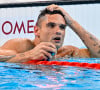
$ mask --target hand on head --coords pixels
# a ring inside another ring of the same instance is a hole
[[[59,6],[54,4],[47,6],[47,9],[51,11],[56,10],[60,7]]]
[[[50,5],[46,7],[46,8],[51,11],[58,10],[59,10],[63,13],[66,12],[64,9],[57,5],[53,4]]]
[[[70,27],[70,23],[71,24],[73,19],[72,18],[66,11],[67,10],[65,10],[61,7],[57,5],[53,4],[46,7],[46,8],[51,11],[57,10],[61,11],[68,26],[69,25]]]

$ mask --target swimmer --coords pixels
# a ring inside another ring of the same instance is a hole
[[[94,36],[88,32],[76,21],[62,8],[57,5],[52,4],[52,5],[47,6],[40,14],[38,17],[37,23],[34,29],[35,39],[33,40],[20,38],[8,40],[4,45],[0,47],[0,56],[1,54],[0,60],[2,61],[8,62],[19,63],[25,62],[31,60],[49,60],[53,58],[54,57],[56,58],[68,56],[73,57],[89,58],[92,57],[99,58],[100,56],[100,41]],[[86,46],[88,48],[84,49],[80,49],[74,46],[68,45],[70,46],[62,46],[64,41],[65,34],[65,30],[68,25],[81,39]],[[2,60],[2,56],[3,58],[3,60]],[[5,60],[4,58],[5,56]],[[7,58],[8,56],[8,60]]]

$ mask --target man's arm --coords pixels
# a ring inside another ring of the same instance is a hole
[[[98,39],[93,35],[87,31],[76,21],[70,16],[69,15],[64,9],[56,5],[51,5],[47,7],[47,9],[52,10],[61,10],[63,13],[66,20],[66,22],[68,25],[80,38],[87,47],[91,55],[91,57],[94,57],[99,58],[100,56],[100,40]]]
[[[69,57],[82,58],[90,58],[90,54],[88,50],[89,49],[80,49],[74,46],[68,45],[66,46],[62,46],[64,47],[59,48],[56,56],[57,58],[64,57],[68,57],[69,59]]]
[[[26,41],[28,40],[23,40],[25,41],[21,40],[22,41],[18,40],[14,39],[16,40],[11,40],[5,43],[0,49],[0,55],[2,55],[0,59],[0,61],[4,62],[3,61],[16,63],[20,63],[25,62],[31,60],[47,60],[48,58],[52,58],[52,55],[48,52],[52,52],[56,53],[56,49],[55,45],[51,44],[53,43],[47,42],[43,42],[37,45],[38,46],[33,46],[33,43],[29,44],[31,43]]]
[[[11,50],[6,50],[0,49],[0,62],[5,62],[14,57],[15,57],[16,53],[15,51]]]
[[[14,57],[16,56],[14,55],[8,56],[0,55],[0,62],[5,62],[9,60]]]
[[[12,39],[7,41],[4,45],[0,47],[0,61],[3,62],[7,61],[11,59],[15,58],[18,53],[22,53],[29,50],[33,48],[33,44],[32,43],[29,39],[21,38],[20,39],[18,38],[14,39]]]
[[[16,63],[20,63],[28,61],[32,59],[32,60],[36,60],[37,59],[34,55],[36,54],[34,53],[31,53],[31,50],[28,51],[23,53],[18,53],[14,55],[8,55],[10,56],[6,55],[8,56],[4,55],[0,55],[0,62],[9,62]],[[32,55],[30,54],[34,54]]]
[[[100,56],[100,40],[98,39],[93,35],[84,29],[83,27],[70,17],[69,18],[67,14],[65,14],[65,17],[70,28],[72,28],[72,29],[80,38],[86,46],[90,52],[91,56],[91,57],[95,57],[99,58]]]

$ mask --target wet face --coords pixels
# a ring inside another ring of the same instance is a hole
[[[40,42],[51,42],[58,48],[60,48],[62,46],[64,39],[65,34],[65,30],[66,24],[64,19],[61,15],[57,14],[50,15],[48,14],[46,15],[45,16],[45,17],[43,21],[42,20],[41,25],[39,31],[39,36]]]

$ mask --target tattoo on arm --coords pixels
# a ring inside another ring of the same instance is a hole
[[[97,46],[96,42],[94,45],[93,43],[93,46]]]
[[[94,40],[95,42],[96,40],[96,38],[94,37],[90,34],[90,39]]]
[[[98,44],[98,39],[94,36],[89,33],[86,33],[89,35],[90,39],[94,41],[95,45]]]
[[[100,54],[100,50],[99,49],[98,54]]]
[[[64,16],[66,20],[66,22],[69,26],[70,24],[71,26],[72,22],[67,16]]]
[[[99,42],[98,39],[95,37],[88,33],[87,33],[92,41],[94,41],[94,42],[93,46],[96,47],[98,47],[98,49],[97,53],[100,54],[100,42],[99,44],[100,40]]]
[[[4,62],[16,56],[17,55],[8,56],[0,55],[0,62]]]

